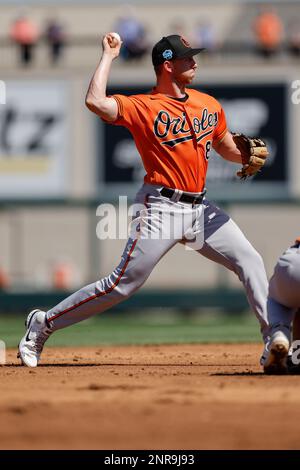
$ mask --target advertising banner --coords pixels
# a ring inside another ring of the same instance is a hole
[[[10,198],[59,197],[64,195],[66,191],[66,172],[68,149],[67,92],[65,83],[58,81],[10,81],[6,82],[6,103],[0,106],[0,198]]]

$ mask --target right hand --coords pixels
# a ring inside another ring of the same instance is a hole
[[[118,41],[115,37],[112,36],[112,33],[108,33],[103,37],[102,44],[104,54],[109,56],[113,59],[117,58],[119,55],[122,43],[122,41]]]

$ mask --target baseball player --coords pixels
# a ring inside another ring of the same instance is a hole
[[[163,37],[152,49],[152,60],[157,80],[156,87],[147,94],[128,96],[119,95],[107,96],[106,87],[112,62],[120,54],[121,40],[112,32],[104,36],[102,43],[102,57],[90,83],[86,98],[86,106],[107,123],[124,126],[131,132],[145,168],[146,174],[143,185],[136,196],[136,201],[143,209],[138,211],[119,265],[110,275],[82,288],[48,311],[34,310],[28,315],[26,322],[26,332],[19,345],[19,356],[23,364],[30,367],[37,366],[45,341],[55,331],[107,310],[132,295],[146,280],[160,259],[177,243],[188,243],[194,236],[201,235],[204,243],[193,245],[195,251],[235,272],[243,284],[250,304],[260,323],[264,342],[268,340],[268,327],[266,307],[268,283],[262,259],[231,218],[205,198],[205,180],[211,146],[226,160],[243,164],[238,174],[242,179],[255,174],[262,166],[268,153],[264,142],[258,139],[251,139],[239,134],[233,135],[228,131],[224,111],[217,99],[188,87],[194,79],[197,67],[194,57],[203,50],[192,48],[184,38],[178,35]]]
[[[286,374],[289,368],[292,373],[299,372],[299,365],[297,368],[292,362],[292,350],[289,352],[291,340],[291,325],[294,319],[293,332],[293,340],[300,340],[300,334],[299,325],[300,315],[300,236],[292,246],[287,249],[280,257],[275,267],[274,272],[269,284],[269,292],[267,305],[271,336],[270,341],[261,359],[266,374]]]

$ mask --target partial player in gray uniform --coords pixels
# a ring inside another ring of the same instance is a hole
[[[268,318],[270,326],[270,332],[271,336],[269,345],[262,358],[262,363],[265,373],[270,374],[283,374],[287,373],[289,364],[292,372],[294,367],[292,363],[292,356],[288,357],[291,340],[291,326],[295,317],[294,339],[300,339],[295,335],[299,335],[299,314],[295,315],[300,310],[300,238],[298,238],[293,245],[284,252],[279,259],[275,267],[274,272],[269,284],[268,309]]]
[[[229,216],[205,198],[205,190],[196,193],[161,184],[150,184],[148,182],[143,184],[136,197],[136,203],[142,209],[137,212],[131,227],[131,233],[124,250],[119,266],[108,276],[82,288],[48,311],[34,310],[28,315],[26,322],[26,332],[19,345],[19,353],[22,363],[30,367],[37,367],[45,341],[55,331],[81,321],[104,311],[125,300],[144,284],[154,267],[169,250],[178,243],[187,244],[200,254],[224,266],[235,273],[243,284],[250,304],[260,323],[263,340],[267,342],[269,332],[266,307],[268,283],[263,262],[261,257]],[[195,74],[196,64],[192,57],[199,51],[191,48],[184,39],[174,35],[163,39],[157,44],[161,47],[167,40],[168,46],[166,50],[154,48],[161,59],[162,72],[158,77],[158,97],[169,112],[172,107],[175,140],[172,140],[172,154],[167,154],[171,157],[163,159],[163,145],[171,141],[161,141],[164,128],[158,128],[157,135],[153,136],[153,120],[147,128],[141,114],[141,123],[135,122],[143,127],[142,139],[154,139],[150,151],[164,168],[168,167],[173,156],[177,156],[170,170],[178,170],[179,163],[185,163],[188,156],[192,163],[200,166],[193,170],[189,165],[186,169],[193,181],[207,162],[207,154],[211,144],[204,146],[203,139],[213,135],[214,130],[220,121],[215,116],[217,112],[208,114],[207,108],[203,111],[201,127],[199,118],[193,118],[197,124],[194,130],[187,122],[179,128],[183,106],[188,107],[189,96],[185,91],[186,81],[191,82]],[[113,123],[120,114],[115,99],[106,95],[106,85],[112,60],[119,54],[120,44],[111,49],[112,35],[108,33],[103,40],[104,53],[92,80],[89,90],[89,107],[101,117]],[[237,146],[230,132],[225,127],[223,140],[211,140],[218,153],[225,159],[244,164],[242,176],[246,176],[250,166],[249,162]],[[190,154],[178,153],[182,142]],[[217,101],[208,96],[209,107],[216,106]],[[265,154],[265,150],[259,141],[259,151]],[[122,98],[125,104],[121,110],[125,113],[126,99]],[[251,147],[251,156],[256,151]],[[195,97],[197,92],[189,90]],[[155,174],[160,178],[161,174]]]

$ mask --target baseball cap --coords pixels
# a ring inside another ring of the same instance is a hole
[[[205,49],[203,48],[192,48],[188,42],[185,38],[179,35],[170,35],[165,37],[164,37],[158,42],[154,46],[152,50],[152,62],[154,66],[161,64],[167,60],[171,60],[189,57],[191,57],[199,53]]]

